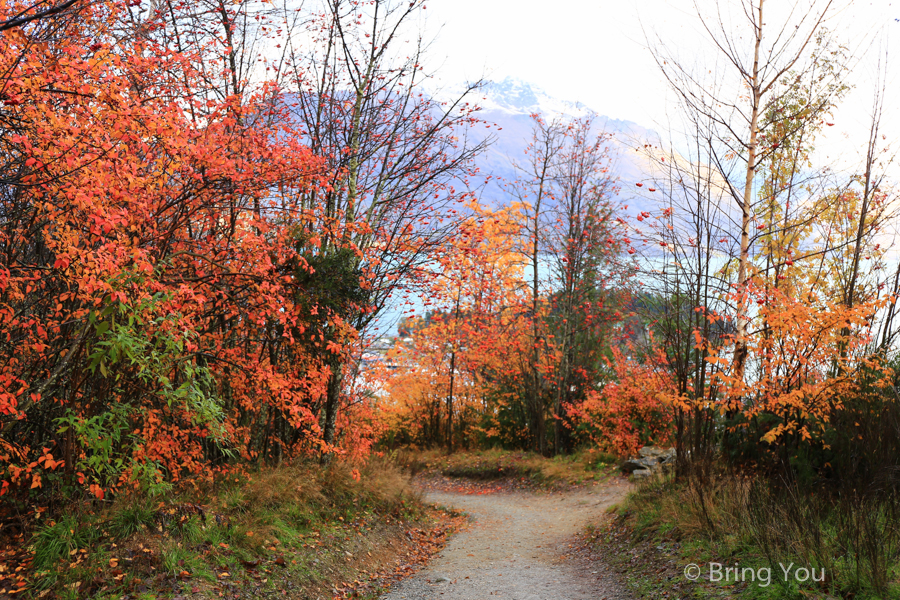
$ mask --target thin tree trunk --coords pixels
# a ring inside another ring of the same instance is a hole
[[[532,387],[535,420],[540,420],[541,407],[543,402],[541,392],[539,333],[538,311],[539,303],[539,219],[543,188],[543,173],[536,201],[534,217],[534,233],[531,260],[532,258],[532,332],[533,336],[532,367],[533,382]],[[534,430],[539,438],[543,436],[540,425],[536,421]],[[542,439],[535,439],[535,451],[541,452]]]
[[[450,364],[449,391],[447,405],[447,447],[448,453],[453,453],[453,400],[455,373],[456,355],[458,342],[457,335],[457,330],[459,318],[461,289],[461,283],[458,288],[455,307],[453,345],[451,353]]]
[[[336,436],[336,424],[343,385],[343,365],[339,358],[332,361],[332,376],[329,381],[324,409],[323,438],[323,442],[330,446],[334,444]],[[333,454],[329,449],[322,454],[321,463],[328,464],[331,460]]]
[[[453,453],[453,403],[454,381],[456,354],[456,350],[451,350],[450,365],[449,392],[447,403],[447,449],[448,453]]]
[[[562,339],[562,362],[561,369],[554,407],[554,414],[555,418],[554,429],[554,455],[565,453],[564,442],[564,427],[562,410],[563,398],[570,385],[569,378],[570,362],[569,319],[573,318],[573,311],[571,305],[571,301],[567,301],[566,309],[563,314],[564,320]]]
[[[750,274],[750,246],[751,206],[753,194],[753,186],[756,170],[759,113],[762,93],[759,78],[759,58],[762,39],[763,11],[764,0],[758,0],[753,69],[751,74],[750,91],[752,98],[750,133],[744,192],[741,204],[742,217],[741,228],[741,243],[738,276],[738,298],[736,314],[736,335],[732,371],[733,376],[740,384],[744,381],[748,348],[747,340],[749,323],[748,306],[748,297]],[[739,402],[739,397],[731,400]]]

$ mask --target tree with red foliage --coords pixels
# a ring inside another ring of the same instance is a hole
[[[0,171],[4,223],[0,241],[3,258],[0,292],[2,340],[4,487],[41,487],[51,471],[64,467],[63,483],[88,485],[96,496],[123,485],[155,486],[201,470],[233,454],[250,460],[311,444],[319,437],[313,405],[327,385],[327,367],[292,340],[310,318],[296,301],[294,233],[289,224],[305,218],[272,190],[309,188],[319,164],[290,128],[291,120],[272,111],[277,90],[265,85],[245,97],[202,100],[195,92],[207,85],[199,56],[165,45],[164,24],[151,18],[137,25],[121,3],[100,2],[79,8],[78,18],[46,18],[3,32],[0,124],[3,143]],[[22,11],[15,3],[2,3],[0,19],[8,20]],[[273,428],[277,413],[291,432]]]
[[[609,134],[597,133],[593,117],[589,116],[568,121],[558,119],[548,123],[536,114],[533,137],[528,149],[528,164],[519,167],[522,177],[511,187],[517,199],[526,203],[527,253],[531,268],[531,312],[533,342],[528,403],[533,438],[541,444],[535,451],[546,452],[545,415],[548,404],[554,424],[553,446],[556,453],[566,453],[570,447],[567,405],[580,402],[598,380],[601,352],[609,346],[608,329],[614,317],[618,294],[611,290],[621,289],[630,272],[620,262],[621,249],[630,244],[625,231],[619,229],[615,217],[615,181],[610,173]],[[550,374],[543,365],[542,354],[552,358],[554,366]],[[550,278],[541,275],[541,261],[549,266]]]
[[[322,185],[300,191],[292,201],[312,214],[301,232],[307,242],[302,252],[308,261],[326,261],[339,254],[361,283],[356,288],[363,299],[330,311],[324,337],[338,341],[343,326],[361,331],[378,319],[390,298],[399,291],[421,289],[432,254],[456,236],[461,217],[460,204],[467,198],[469,178],[474,175],[471,159],[484,149],[486,142],[472,143],[467,140],[468,129],[477,122],[475,106],[466,100],[478,84],[471,85],[450,101],[442,101],[422,91],[430,75],[424,71],[424,41],[410,30],[412,20],[425,9],[424,0],[401,2],[393,0],[325,0],[313,14],[309,29],[313,35],[313,44],[300,48],[295,40],[287,40],[285,56],[276,69],[292,88],[292,94],[284,98],[292,115],[303,129],[303,139],[325,162],[327,176]],[[337,417],[344,398],[346,355],[336,353],[327,359],[331,372],[323,413],[324,441],[335,442]],[[408,33],[414,41],[403,41]]]

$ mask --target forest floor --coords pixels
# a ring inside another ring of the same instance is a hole
[[[163,497],[123,496],[110,503],[88,502],[55,507],[33,507],[16,519],[0,520],[0,598],[54,600],[148,600],[271,599],[322,600],[336,598],[376,598],[398,580],[408,576],[440,549],[457,526],[465,526],[468,519],[457,513],[426,508],[408,485],[409,478],[392,462],[373,459],[357,473],[338,461],[325,470],[317,463],[287,466],[220,478],[213,488],[186,486]]]
[[[614,518],[608,508],[622,501],[632,488],[607,457],[591,454],[549,460],[523,453],[491,451],[447,456],[423,454],[411,482],[392,459],[372,459],[358,474],[338,462],[323,471],[317,464],[300,464],[224,478],[212,488],[188,487],[164,498],[124,497],[109,503],[92,502],[61,508],[37,507],[3,530],[0,539],[0,599],[206,600],[221,598],[369,599],[492,598],[559,600],[630,598],[613,561],[601,557],[591,533]]]
[[[423,491],[423,501],[466,513],[471,521],[469,526],[452,537],[443,550],[415,575],[394,586],[383,600],[484,600],[488,598],[515,600],[631,600],[631,596],[615,571],[606,566],[586,546],[583,536],[584,528],[609,519],[608,509],[625,498],[633,486],[620,477],[605,478],[602,482],[547,491],[528,488],[522,479],[478,481],[451,478],[427,472],[415,478],[414,485]]]

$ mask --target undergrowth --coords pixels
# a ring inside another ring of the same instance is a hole
[[[109,504],[76,505],[57,517],[45,516],[24,538],[25,548],[15,549],[13,543],[7,543],[3,592],[48,600],[84,598],[165,598],[190,593],[192,598],[228,596],[252,598],[284,592],[302,597],[316,590],[329,589],[339,581],[351,580],[386,556],[383,545],[401,534],[390,527],[427,520],[422,506],[407,487],[407,478],[393,462],[373,457],[357,474],[347,465],[336,461],[326,469],[311,463],[222,477],[204,483],[194,482],[162,501],[141,496],[121,497]],[[16,582],[11,578],[16,562],[20,566]]]
[[[732,474],[720,474],[712,481],[698,486],[688,478],[681,482],[659,478],[641,485],[616,511],[616,517],[607,529],[598,528],[589,532],[608,559],[625,572],[632,587],[641,597],[662,597],[663,592],[685,598],[733,598],[742,600],[869,599],[900,599],[900,539],[897,498],[894,494],[874,495],[845,493],[839,496],[800,493],[794,484]],[[687,565],[697,565],[695,582],[685,576]]]

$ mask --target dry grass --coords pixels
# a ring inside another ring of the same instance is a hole
[[[675,565],[735,562],[752,569],[766,568],[779,575],[781,565],[800,565],[827,573],[827,581],[819,583],[774,577],[771,587],[748,585],[729,591],[733,598],[779,600],[815,597],[868,599],[900,597],[900,501],[895,494],[865,495],[860,492],[829,495],[825,492],[801,493],[795,484],[724,472],[699,485],[690,478],[680,482],[660,479],[643,484],[618,510],[617,527],[628,541],[625,548],[613,554],[624,556],[650,556],[650,564],[669,562]],[[630,573],[639,590],[653,595],[665,587],[653,588],[653,575],[639,562],[632,564],[625,561],[620,566]],[[720,591],[714,583],[699,581],[687,598],[714,596]],[[656,550],[678,548],[658,555]]]
[[[409,544],[405,532],[412,526],[428,529],[435,517],[426,513],[408,484],[409,478],[395,462],[374,456],[367,463],[354,465],[336,461],[326,468],[311,462],[230,475],[204,485],[192,485],[166,499],[122,498],[100,511],[83,510],[66,516],[63,529],[72,531],[72,544],[60,545],[52,528],[35,532],[35,551],[49,556],[43,568],[30,576],[30,588],[44,599],[91,597],[113,599],[138,593],[178,589],[196,599],[232,595],[251,598],[286,590],[332,598],[331,587],[345,581],[368,578],[360,570],[373,571],[385,562],[393,562],[396,550]],[[77,548],[77,563],[69,559],[71,545]]]
[[[607,478],[616,469],[616,457],[594,450],[586,451],[566,456],[547,458],[535,453],[506,451],[497,449],[449,454],[439,450],[425,450],[408,449],[397,453],[397,459],[413,474],[423,471],[447,476],[483,480],[507,478],[526,478],[538,486],[549,487],[560,485],[579,485]]]
[[[331,499],[353,498],[357,501],[393,506],[394,502],[412,494],[409,485],[409,479],[395,463],[385,458],[375,456],[362,465],[353,465],[342,462],[335,462],[325,468],[311,463],[262,470],[253,474],[241,488],[241,493],[246,504],[250,506],[275,508],[295,504],[318,505]]]

